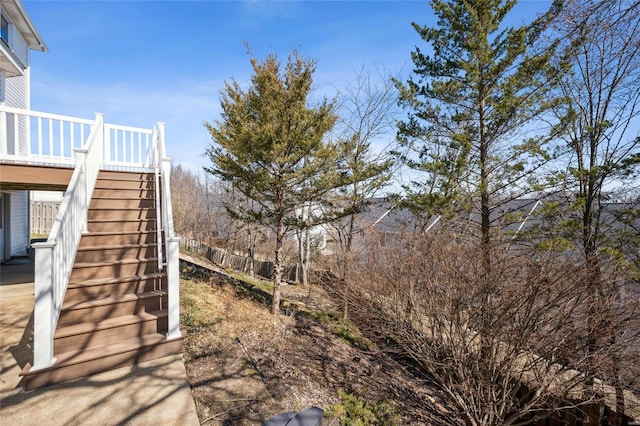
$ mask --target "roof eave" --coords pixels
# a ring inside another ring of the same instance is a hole
[[[48,49],[42,38],[38,32],[35,26],[31,20],[28,14],[19,0],[16,0],[11,2],[15,7],[15,12],[16,10],[19,16],[12,18],[17,18],[21,20],[24,25],[20,26],[28,31],[31,37],[25,37],[29,44],[29,48],[35,50],[43,52],[48,52]],[[9,3],[4,1],[3,1],[3,3]]]

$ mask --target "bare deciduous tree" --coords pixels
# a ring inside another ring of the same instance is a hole
[[[615,390],[601,381],[590,365],[609,365],[612,359],[625,354],[621,342],[590,352],[581,337],[591,332],[589,319],[598,318],[597,332],[603,336],[620,323],[637,317],[637,302],[619,300],[617,305],[595,306],[583,294],[578,278],[583,272],[568,255],[565,259],[552,250],[520,255],[508,252],[496,252],[490,275],[486,275],[479,246],[456,242],[450,235],[425,237],[407,235],[385,246],[369,245],[369,255],[350,275],[351,282],[356,286],[352,308],[354,318],[373,335],[383,336],[382,344],[402,357],[409,357],[426,379],[444,391],[451,407],[455,407],[467,425],[502,425],[529,424],[553,414],[558,417],[575,416],[586,422],[592,408],[615,396]],[[599,384],[597,393],[584,393],[587,383]],[[616,277],[609,275],[611,285],[620,285]],[[447,419],[433,419],[434,423],[448,423]],[[638,345],[637,336],[627,336]],[[487,278],[493,282],[490,287],[484,282]]]
[[[218,186],[219,182],[212,182],[205,177],[202,181],[196,174],[180,165],[174,166],[171,173],[172,201],[174,224],[176,231],[179,235],[197,239],[208,244],[212,243],[215,239],[226,238],[224,222],[226,218],[223,207],[224,193]]]
[[[389,150],[393,142],[393,133],[397,116],[396,105],[397,91],[390,75],[380,69],[375,76],[363,66],[355,75],[354,80],[345,86],[340,96],[338,128],[346,155],[341,169],[350,175],[352,183],[339,189],[331,202],[340,207],[347,214],[337,220],[330,222],[326,228],[334,244],[339,280],[342,284],[339,290],[343,297],[343,316],[346,320],[348,314],[348,297],[349,287],[346,282],[346,276],[352,254],[354,236],[357,232],[357,216],[368,204],[373,196],[378,195],[390,181],[394,162],[390,157]]]

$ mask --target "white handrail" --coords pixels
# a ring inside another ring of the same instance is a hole
[[[88,206],[96,183],[102,157],[103,139],[103,116],[96,113],[96,119],[84,149],[76,149],[76,166],[52,228],[49,238],[46,243],[34,243],[36,265],[35,272],[34,345],[34,364],[31,370],[37,370],[51,366],[55,361],[53,354],[53,339],[67,286],[72,270],[82,232],[86,231]]]

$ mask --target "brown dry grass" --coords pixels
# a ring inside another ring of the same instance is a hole
[[[326,318],[336,318],[330,313],[318,311],[333,306],[331,299],[321,287],[285,286],[283,293],[286,302],[296,302],[289,305],[288,313],[275,318],[270,314],[268,305],[257,301],[221,278],[211,278],[207,281],[183,280],[182,285],[183,319],[188,328],[184,352],[187,371],[201,422],[210,425],[259,425],[273,415],[288,411],[297,411],[313,406],[325,408],[340,402],[337,391],[346,390],[372,403],[386,400],[400,412],[403,424],[429,424],[431,416],[444,414],[447,410],[439,404],[440,399],[430,386],[381,351],[348,343],[349,339],[339,337],[334,323]],[[238,341],[238,337],[266,380],[266,385]],[[339,424],[328,420],[325,424]]]

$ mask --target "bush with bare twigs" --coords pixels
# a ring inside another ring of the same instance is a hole
[[[623,332],[637,316],[637,300],[616,299],[596,306],[583,293],[583,271],[573,260],[551,251],[520,253],[496,250],[494,262],[488,276],[477,246],[456,242],[450,237],[409,235],[383,245],[369,244],[368,256],[353,267],[349,281],[352,313],[358,324],[367,328],[367,333],[386,343],[386,347],[412,362],[421,373],[441,389],[468,425],[526,424],[552,415],[567,420],[569,415],[587,421],[590,412],[610,401],[625,397],[629,412],[634,398],[606,385],[606,377],[634,364],[627,361],[632,354],[629,338],[635,341],[637,351],[637,335]],[[593,349],[586,346],[595,330],[587,330],[596,317],[597,331],[611,344]],[[620,277],[610,276],[609,285],[614,286],[622,282]],[[617,294],[609,291],[602,294]]]

